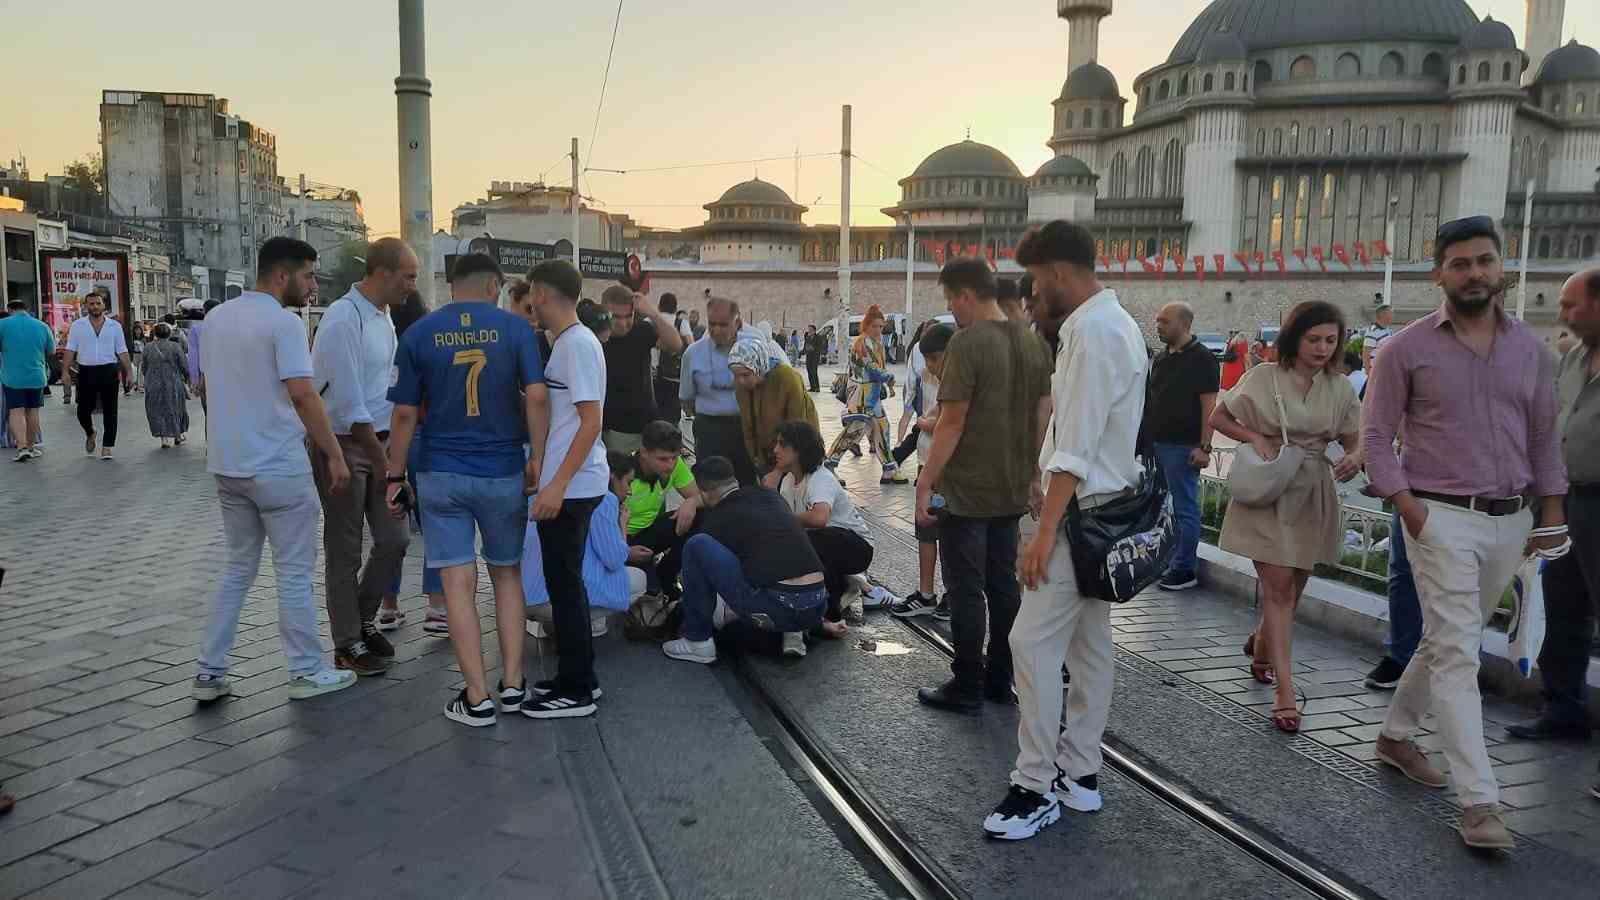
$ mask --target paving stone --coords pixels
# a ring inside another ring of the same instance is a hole
[[[298,746],[319,739],[322,735],[300,728],[281,728],[228,747],[200,741],[213,751],[203,758],[187,765],[191,768],[223,775],[230,775],[256,764],[280,755]]]
[[[6,785],[7,792],[20,799],[127,761],[127,756],[100,749],[77,755],[36,769],[8,781]]]
[[[113,788],[85,780],[73,780],[26,797],[26,803],[19,802],[10,813],[0,819],[0,835],[20,829],[33,822],[83,803],[109,792]]]
[[[40,767],[72,757],[89,750],[122,740],[138,733],[116,723],[108,723],[22,751],[7,757],[7,761],[33,767]]]
[[[132,887],[198,854],[200,850],[167,841],[156,840],[92,866],[27,896],[29,900],[100,900]]]
[[[166,771],[183,766],[194,768],[206,758],[219,752],[221,748],[214,744],[192,739],[186,739],[135,758],[125,763],[94,773],[91,777],[95,781],[117,786],[131,785]]]
[[[1595,824],[1593,820],[1575,813],[1552,807],[1539,807],[1530,809],[1510,811],[1505,814],[1506,825],[1517,833],[1532,836],[1544,835],[1553,832],[1575,831]]]
[[[214,780],[216,776],[210,773],[184,769],[174,769],[121,789],[74,808],[72,814],[102,822],[111,822],[125,817]]]
[[[49,740],[57,740],[125,717],[141,710],[137,704],[121,701],[101,706],[90,711],[68,716],[64,716],[56,720],[30,729],[29,734]]]
[[[207,896],[237,900],[278,900],[292,896],[309,887],[318,880],[315,876],[274,865],[267,865],[252,871],[228,883]]]
[[[77,860],[41,853],[26,858],[0,868],[0,900],[12,900],[67,877],[85,868],[86,864]]]
[[[114,895],[112,900],[192,900],[193,895],[159,886],[151,882],[146,882]]]
[[[0,718],[0,735],[8,735],[52,722],[61,718],[61,715],[38,709],[30,709]]]
[[[146,843],[214,812],[212,808],[179,800],[168,800],[128,817],[96,829],[82,836],[56,846],[52,852],[85,860],[92,863],[105,860]]]
[[[0,701],[0,718],[7,717],[37,707],[46,705],[52,701],[72,696],[73,692],[57,686],[45,687],[11,696]]]
[[[162,664],[141,659],[99,671],[93,674],[60,683],[59,687],[75,693],[104,689],[137,679],[150,673],[165,668]]]
[[[62,668],[97,655],[94,650],[67,650],[51,654],[41,659],[15,663],[0,667],[0,674],[8,677],[20,677]]]
[[[140,680],[131,680],[78,694],[48,703],[48,709],[71,715],[81,713],[149,691],[155,684]]]
[[[13,832],[5,832],[5,840],[0,842],[0,866],[6,866],[18,860],[73,838],[97,827],[97,823],[63,813],[58,813],[35,821]]]

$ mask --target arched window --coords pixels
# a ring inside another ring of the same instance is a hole
[[[1502,65],[1502,81],[1509,82],[1513,79],[1513,67],[1511,62],[1507,61]]]
[[[1064,124],[1066,129],[1072,129],[1074,126],[1074,112],[1071,110],[1067,110],[1065,114]]]
[[[1574,115],[1583,115],[1586,111],[1586,95],[1580,91],[1575,97],[1573,111]]]
[[[1136,156],[1134,179],[1134,196],[1141,199],[1154,197],[1156,185],[1155,153],[1148,145],[1140,148]]]
[[[1266,130],[1263,128],[1258,130],[1256,140],[1256,154],[1258,157],[1266,155]]]
[[[1346,119],[1343,123],[1342,152],[1349,153],[1351,149],[1352,123],[1350,119]]]
[[[1283,140],[1284,134],[1283,129],[1279,128],[1274,130],[1273,137],[1273,155],[1282,155],[1283,151]]]
[[[1178,92],[1178,96],[1182,97],[1189,95],[1189,75],[1183,75],[1179,84]]]
[[[1157,100],[1165,100],[1169,98],[1171,90],[1169,81],[1164,79],[1159,83],[1157,91]]]
[[[1204,76],[1202,88],[1203,92],[1208,93],[1212,92],[1214,88],[1214,77],[1212,73],[1208,73]]]
[[[1119,199],[1127,197],[1127,162],[1123,153],[1119,151],[1112,160],[1110,167],[1108,198]]]
[[[1348,52],[1339,56],[1335,65],[1335,77],[1345,79],[1358,77],[1361,72],[1360,59],[1353,53]]]
[[[1456,82],[1459,86],[1465,84],[1467,75],[1467,70],[1465,64],[1458,67]]]
[[[1404,57],[1398,52],[1391,51],[1383,56],[1380,61],[1380,75],[1388,77],[1403,76],[1406,71],[1406,65]]]
[[[1102,109],[1101,118],[1101,128],[1108,128],[1112,127],[1112,113],[1110,108]]]
[[[1151,102],[1151,89],[1149,85],[1147,85],[1143,88],[1141,106],[1144,107],[1148,107]]]
[[[1412,134],[1412,153],[1422,153],[1422,125],[1413,125]]]
[[[1224,74],[1224,90],[1229,91],[1234,90],[1236,81],[1234,73],[1230,71]]]
[[[1554,92],[1551,97],[1550,110],[1559,115],[1563,110],[1563,96],[1558,92]]]
[[[1359,133],[1359,151],[1362,153],[1368,153],[1370,149],[1369,142],[1369,130],[1368,126],[1361,126]]]
[[[1242,76],[1241,90],[1248,92],[1250,88],[1250,74],[1246,74]]]
[[[1290,80],[1310,79],[1316,77],[1316,63],[1309,55],[1302,55],[1294,60],[1290,67]]]
[[[1581,258],[1586,259],[1593,258],[1596,254],[1596,238],[1592,235],[1583,237],[1581,254]]]
[[[1550,163],[1550,151],[1548,143],[1541,142],[1538,152],[1538,188],[1542,190],[1547,188],[1548,184]]]
[[[1272,80],[1272,69],[1270,63],[1265,60],[1258,60],[1254,65],[1253,72],[1257,86],[1265,85]]]
[[[1184,160],[1183,144],[1175,138],[1168,142],[1163,153],[1161,168],[1161,196],[1168,198],[1181,197],[1183,192]]]
[[[1444,80],[1448,75],[1442,55],[1436,52],[1430,52],[1423,59],[1421,71],[1424,76]]]
[[[1380,153],[1388,152],[1388,140],[1387,142],[1388,131],[1387,126],[1378,126],[1376,138],[1376,150]]]
[[[1292,122],[1289,131],[1289,154],[1294,155],[1300,153],[1300,127],[1298,122]]]
[[[1477,81],[1481,83],[1489,81],[1491,76],[1491,67],[1489,61],[1481,61],[1477,68]]]
[[[1538,251],[1536,255],[1539,258],[1550,258],[1551,254],[1551,238],[1547,235],[1539,238],[1538,245]]]

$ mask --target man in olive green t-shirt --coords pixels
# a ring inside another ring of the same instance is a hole
[[[933,707],[965,712],[978,711],[984,699],[1014,704],[1009,633],[1022,599],[1016,573],[1019,517],[1027,511],[1037,478],[1040,441],[1051,412],[1050,397],[1051,360],[1043,342],[1026,324],[1007,321],[997,302],[995,274],[983,260],[966,258],[950,261],[941,272],[940,283],[960,329],[948,344],[938,400],[940,412],[928,460],[918,479],[916,516],[927,527],[935,523],[930,501],[936,488],[947,501],[940,521],[939,543],[955,644],[954,677],[938,687],[920,689],[918,700]],[[984,657],[984,606],[987,598],[988,660]]]

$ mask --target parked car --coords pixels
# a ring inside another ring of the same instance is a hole
[[[1220,361],[1225,354],[1227,346],[1227,336],[1217,333],[1204,333],[1195,336],[1210,353]]]

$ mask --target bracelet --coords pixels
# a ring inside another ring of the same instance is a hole
[[[1554,548],[1546,549],[1535,549],[1533,555],[1544,560],[1554,560],[1559,559],[1567,555],[1571,550],[1573,545],[1570,536],[1564,540],[1562,544]]]
[[[1530,536],[1535,538],[1564,536],[1569,534],[1569,530],[1568,526],[1563,524],[1558,526],[1550,526],[1531,529]]]

